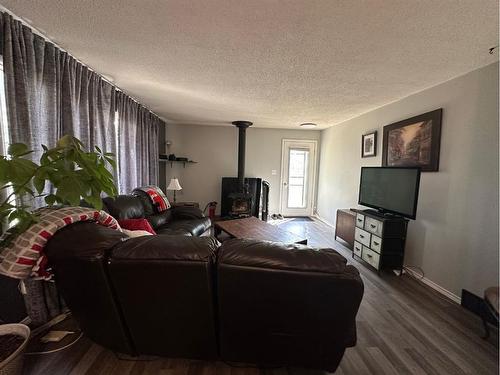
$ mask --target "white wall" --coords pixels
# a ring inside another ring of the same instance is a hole
[[[426,278],[457,295],[461,295],[461,289],[467,289],[481,296],[485,287],[498,284],[499,244],[499,224],[498,181],[499,175],[498,62],[452,80],[322,131],[321,138],[320,167],[318,193],[318,213],[323,218],[334,224],[336,209],[356,207],[361,166],[381,166],[382,127],[388,124],[442,107],[443,115],[439,172],[423,172],[416,220],[410,222],[406,250],[405,263],[423,268]],[[378,130],[378,145],[377,158],[360,158],[361,135],[372,130]]]
[[[167,125],[166,138],[172,142],[169,152],[179,156],[185,156],[199,163],[189,164],[185,168],[180,164],[175,164],[172,168],[169,163],[165,165],[167,181],[173,177],[178,177],[183,190],[178,195],[178,200],[200,202],[203,208],[208,201],[219,201],[218,212],[220,209],[221,183],[221,177],[237,177],[237,150],[238,130],[233,126]],[[320,131],[310,130],[298,130],[269,129],[249,127],[247,132],[245,177],[259,177],[271,183],[269,207],[270,213],[279,212],[279,195],[281,160],[281,143],[283,138],[320,140]],[[271,174],[274,169],[276,174]],[[171,192],[167,193],[171,198]]]

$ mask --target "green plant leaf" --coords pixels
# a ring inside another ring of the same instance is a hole
[[[3,157],[1,157],[0,160],[0,184],[2,184],[2,185],[8,182],[8,177],[9,161]]]
[[[117,190],[111,170],[116,167],[116,162],[112,153],[104,153],[99,147],[95,147],[95,152],[88,152],[80,140],[67,134],[58,141],[56,147],[50,148],[42,144],[43,152],[41,156],[39,165],[23,157],[30,152],[27,146],[20,144],[13,144],[9,149],[9,158],[0,155],[0,189],[13,188],[18,198],[13,206],[6,200],[0,203],[0,216],[8,219],[17,221],[16,229],[25,229],[38,218],[30,212],[31,207],[26,207],[32,202],[33,197],[41,195],[48,183],[54,187],[54,193],[46,196],[45,201],[49,206],[58,203],[79,205],[81,199],[98,209],[102,208],[101,194],[103,193],[113,196],[117,194]]]
[[[33,184],[36,190],[39,194],[43,193],[45,186],[45,177],[43,173],[36,173],[33,179]]]
[[[8,154],[12,156],[16,157],[20,156],[29,152],[28,146],[22,143],[12,143],[14,144],[10,144],[8,148]]]
[[[13,184],[14,190],[18,190],[19,187],[25,185],[29,184],[34,174],[38,167],[36,164],[29,160],[16,157],[9,161],[8,174],[7,179]]]
[[[65,148],[69,147],[74,144],[73,137],[69,135],[65,135],[59,139],[56,143],[57,148],[58,147]]]
[[[57,196],[53,194],[48,194],[44,199],[46,203],[50,206],[54,205],[57,201]]]

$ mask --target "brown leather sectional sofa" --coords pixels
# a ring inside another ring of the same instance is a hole
[[[183,206],[173,207],[163,212],[158,213],[146,193],[140,190],[136,189],[132,195],[120,195],[114,198],[103,198],[104,209],[118,220],[145,218],[149,221],[151,225],[157,234],[179,235],[186,236],[209,236],[211,232],[211,222],[209,218],[204,216],[202,212],[196,207]]]
[[[46,250],[59,290],[85,334],[96,342],[112,350],[133,355],[153,355],[251,363],[262,365],[307,367],[335,371],[346,348],[356,344],[355,318],[363,293],[363,284],[357,270],[346,263],[346,259],[332,249],[315,249],[299,245],[288,245],[252,240],[231,239],[221,245],[214,237],[172,234],[127,238],[123,233],[91,223],[76,223],[61,230],[48,242]]]

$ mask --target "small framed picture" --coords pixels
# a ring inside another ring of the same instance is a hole
[[[377,136],[377,131],[375,131],[370,133],[362,135],[362,147],[361,154],[362,158],[368,157],[372,157],[376,156]]]

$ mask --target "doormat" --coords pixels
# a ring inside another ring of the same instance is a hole
[[[285,217],[290,220],[288,221],[301,222],[310,222],[315,221],[312,218],[308,217]]]

